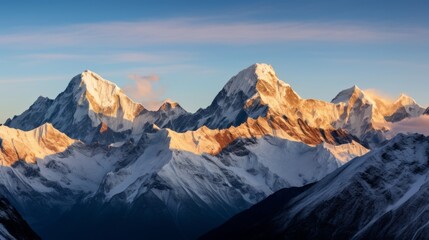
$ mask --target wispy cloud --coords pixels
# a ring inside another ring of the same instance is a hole
[[[62,61],[74,61],[78,60],[87,61],[93,61],[109,63],[125,62],[156,63],[162,63],[171,62],[177,60],[183,61],[188,60],[192,58],[190,54],[186,53],[172,52],[161,52],[156,54],[140,52],[119,52],[121,53],[102,54],[92,53],[84,54],[62,53],[44,53],[30,54],[18,55],[14,57],[21,60],[38,61],[42,60],[51,61],[55,60]]]
[[[390,131],[389,134],[392,137],[397,134],[400,133],[420,133],[429,136],[429,115],[422,115],[422,116],[414,118],[408,118],[399,122],[389,124]]]
[[[354,58],[337,58],[333,59],[326,59],[329,60],[334,61],[335,63],[356,64],[363,64],[376,65],[393,67],[420,68],[429,69],[429,64],[428,62],[424,62],[413,59],[414,60],[406,60],[384,59],[366,59],[360,58],[362,59]]]
[[[51,53],[44,53],[42,54],[34,54],[20,55],[16,57],[18,58],[23,59],[27,59],[46,60],[78,60],[87,59],[90,57],[86,55],[71,54]]]
[[[136,74],[130,74],[128,78],[134,82],[128,84],[123,87],[124,92],[134,100],[142,103],[144,107],[150,110],[155,110],[161,105],[162,101],[160,100],[162,95],[164,91],[163,87],[159,85],[159,76],[155,74],[149,75],[144,76]]]
[[[383,100],[384,102],[388,103],[392,103],[398,98],[394,96],[393,95],[386,92],[384,92],[380,90],[371,88],[372,89],[366,89],[364,90],[365,94],[366,94],[375,99]]]
[[[14,32],[0,35],[0,46],[27,46],[35,47],[80,46],[78,45],[93,46],[111,45],[140,46],[150,44],[163,44],[167,43],[184,44],[251,44],[296,41],[324,41],[347,42],[396,41],[406,40],[413,41],[429,41],[429,29],[420,28],[408,28],[394,27],[390,28],[370,25],[360,24],[305,22],[274,22],[266,23],[244,22],[216,22],[197,19],[170,19],[168,20],[129,22],[117,22],[71,25],[45,28],[34,30],[30,29],[24,32]]]

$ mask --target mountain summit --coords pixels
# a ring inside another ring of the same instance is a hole
[[[267,64],[260,63],[256,63],[241,71],[235,76],[230,79],[224,87],[222,91],[225,91],[226,96],[233,96],[240,93],[248,99],[252,97],[257,93],[261,95],[266,95],[271,96],[276,95],[280,86],[285,87],[289,86],[289,85],[278,79],[274,70],[272,66]]]
[[[93,141],[98,126],[105,124],[111,129],[116,132],[124,131],[131,128],[134,119],[145,108],[140,104],[136,103],[126,96],[119,87],[93,72],[86,70],[72,79],[68,85],[64,92],[60,93],[54,100],[40,97],[30,108],[20,115],[8,120],[4,125],[25,130],[29,130],[37,127],[45,123],[50,123],[57,129],[74,138],[89,142]]]
[[[287,99],[292,99],[293,102],[300,98],[291,88],[289,85],[278,79],[274,70],[271,65],[258,63],[250,66],[231,78],[217,95],[209,107],[199,110],[192,116],[187,119],[180,119],[186,122],[186,124],[175,130],[184,131],[192,129],[196,129],[204,125],[212,129],[223,129],[232,126],[237,126],[245,122],[249,118],[255,119],[266,116],[269,109],[276,112],[281,112],[281,107]]]
[[[77,105],[73,115],[73,122],[77,123],[87,117],[91,119],[92,126],[98,126],[103,122],[113,130],[117,132],[126,130],[131,128],[133,119],[141,113],[144,109],[142,105],[134,102],[127,96],[123,92],[116,84],[104,79],[96,73],[87,70],[72,79],[65,92],[70,94],[71,99],[66,99]]]

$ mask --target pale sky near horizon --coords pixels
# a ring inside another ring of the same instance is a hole
[[[161,101],[168,98],[178,102],[187,110],[193,112],[199,108],[208,106],[229,78],[253,63],[262,62],[272,64],[279,78],[290,84],[303,97],[329,101],[341,90],[357,85],[362,89],[376,89],[383,94],[394,98],[404,93],[413,97],[424,107],[429,106],[429,95],[426,90],[429,80],[429,2],[413,0],[409,1],[346,0],[324,1],[257,1],[253,0],[241,1],[143,1],[53,1],[42,0],[36,1],[16,1],[2,2],[0,6],[0,122],[27,109],[40,95],[54,98],[65,89],[71,78],[84,70],[89,69],[114,82],[125,90],[136,88],[136,84],[146,89],[139,94],[129,91],[133,98],[149,107],[155,107]]]

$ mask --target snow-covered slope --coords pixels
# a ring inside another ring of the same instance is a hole
[[[271,136],[283,139],[300,142],[310,145],[316,145],[324,143],[335,145],[350,143],[358,144],[353,137],[341,131],[317,129],[312,128],[302,122],[295,125],[291,123],[286,119],[271,117],[269,121],[265,118],[259,117],[257,120],[249,119],[244,123],[236,127],[230,127],[226,129],[210,129],[204,126],[194,131],[189,131],[182,133],[178,133],[172,130],[167,129],[170,140],[170,148],[182,150],[198,154],[207,153],[213,155],[217,154],[227,147],[237,139],[250,139],[261,138],[267,136]]]
[[[288,190],[284,190],[276,194],[252,208],[234,218],[225,225],[207,235],[202,239],[231,239],[235,238],[252,239],[333,239],[425,239],[429,230],[428,222],[429,216],[425,214],[428,210],[429,178],[429,138],[422,135],[401,135],[394,138],[384,146],[352,161],[332,173],[319,182],[309,187],[298,190],[293,194]],[[266,212],[260,211],[269,205],[279,211]]]
[[[20,215],[12,205],[4,198],[0,198],[0,239],[9,240],[36,240],[41,239],[30,227],[27,223]]]
[[[107,237],[116,233],[132,238],[143,235],[148,237],[158,234],[160,229],[168,226],[172,230],[164,234],[177,233],[184,239],[193,238],[230,217],[234,214],[259,201],[275,191],[284,187],[299,186],[319,180],[351,159],[369,151],[354,141],[340,145],[336,142],[311,145],[282,138],[282,135],[258,134],[238,137],[215,152],[211,152],[208,146],[223,143],[217,131],[209,130],[193,133],[178,133],[171,130],[154,128],[151,133],[145,133],[138,143],[127,142],[110,146],[96,145],[89,145],[71,140],[69,145],[65,150],[37,156],[37,161],[18,161],[1,167],[0,191],[12,201],[41,235],[48,239],[65,238],[62,234],[64,227],[80,230],[69,234],[69,239],[95,234],[96,226],[101,225],[108,229],[103,236]],[[28,142],[36,146],[32,151],[37,152],[38,146],[33,138],[44,134],[35,134],[41,130],[27,132],[3,127],[9,131],[17,132],[14,136],[28,134]],[[162,209],[164,216],[146,211],[141,215],[131,214],[146,209],[145,203],[150,202],[151,209]],[[102,224],[106,221],[111,222],[120,217],[126,224],[107,227]],[[146,221],[156,216],[161,223],[158,227],[149,227],[152,223]],[[89,215],[95,218],[85,217],[85,221],[72,221]],[[135,233],[143,228],[147,228],[144,233]],[[52,137],[53,141],[59,141],[57,137]],[[40,144],[45,144],[45,140],[39,140]],[[53,128],[46,123],[45,127]],[[88,229],[84,226],[95,226]]]
[[[154,197],[157,202],[150,207],[168,212],[167,216],[159,217],[163,222],[171,222],[170,232],[179,232],[176,238],[192,239],[216,225],[222,222],[234,214],[256,203],[275,191],[284,187],[299,186],[316,181],[356,156],[366,153],[367,149],[354,142],[347,144],[336,146],[324,143],[316,146],[311,146],[298,142],[268,136],[259,138],[237,139],[216,155],[188,151],[187,146],[176,145],[171,149],[174,141],[184,137],[172,136],[170,131],[160,130],[154,133],[146,134],[139,144],[141,153],[127,165],[107,174],[102,184],[93,198],[89,200],[90,204],[97,205],[103,204],[103,208],[132,205],[138,202],[152,202]],[[136,226],[127,222],[126,226],[120,224],[106,231],[106,235],[114,234],[120,229],[127,229],[130,233],[127,237],[135,237],[132,233],[142,226]],[[144,234],[148,237],[158,234],[163,225],[147,229]],[[197,140],[202,146],[206,146],[211,140],[201,138]],[[137,222],[148,221],[137,217],[132,220]],[[103,218],[113,220],[111,215],[107,214]],[[122,207],[124,212],[131,213],[128,208]],[[99,221],[95,219],[92,223]]]
[[[35,230],[45,238],[44,231],[52,231],[52,224],[68,209],[84,198],[92,195],[99,187],[106,174],[116,168],[126,157],[119,148],[94,145],[86,145],[81,142],[69,139],[65,134],[59,133],[50,125],[46,124],[39,128],[26,132],[14,129],[0,129],[2,141],[1,157],[3,161],[0,167],[0,194],[6,197],[28,221]],[[10,134],[10,138],[6,140],[4,133]]]
[[[28,131],[23,131],[7,127],[8,126],[0,126],[0,160],[2,166],[11,166],[17,161],[22,160],[28,163],[34,163],[39,159],[43,159],[47,156],[65,151],[70,146],[76,141],[55,129],[52,125],[47,123],[35,129]]]
[[[219,143],[211,137],[211,133],[201,134],[196,138],[187,139],[188,133],[173,133],[169,130],[159,130],[155,133],[147,134],[140,144],[144,149],[142,154],[128,166],[121,169],[106,178],[106,187],[100,188],[109,192],[106,196],[110,197],[122,192],[127,188],[134,185],[140,188],[140,184],[135,185],[135,181],[142,176],[169,170],[163,177],[171,179],[171,183],[177,184],[177,181],[190,181],[195,170],[212,176],[216,168],[220,169],[224,168],[233,171],[235,177],[242,174],[247,161],[250,161],[248,168],[253,168],[254,173],[246,173],[245,178],[258,178],[262,176],[255,176],[257,171],[266,171],[273,172],[289,185],[294,186],[300,186],[308,182],[313,182],[355,157],[365,154],[369,151],[356,142],[340,145],[335,145],[324,143],[314,146],[267,135],[262,137],[237,138],[225,147],[214,152],[208,145]],[[190,182],[182,186],[191,186],[187,191],[198,191],[205,190],[198,187],[193,190],[194,184]],[[201,193],[206,194],[220,186],[214,186]],[[131,197],[136,198],[135,191],[125,191],[132,193]],[[185,168],[176,168],[176,164],[185,166]],[[200,184],[213,184],[209,180]],[[238,165],[237,168],[230,168],[231,164]],[[269,185],[268,189],[277,188]],[[192,139],[197,142],[192,143]]]

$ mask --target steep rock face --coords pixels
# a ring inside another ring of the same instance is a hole
[[[36,240],[41,239],[30,227],[27,223],[10,203],[4,198],[0,198],[0,238],[10,240]]]
[[[423,239],[428,230],[427,222],[429,221],[427,202],[427,197],[429,193],[429,138],[422,135],[399,135],[384,146],[364,156],[355,159],[314,185],[307,188],[299,190],[295,196],[291,196],[286,190],[275,194],[258,205],[237,216],[223,226],[206,235],[203,239],[233,239],[230,237],[250,239],[281,239],[285,238],[296,239],[375,239],[379,238],[400,239]],[[259,208],[267,205],[271,205],[280,211],[264,213]],[[233,228],[233,226],[243,226],[243,228]]]

